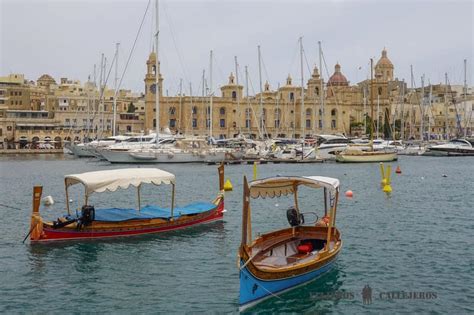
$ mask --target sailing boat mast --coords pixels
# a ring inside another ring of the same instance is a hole
[[[299,38],[300,46],[300,60],[301,80],[301,126],[302,134],[301,136],[304,140],[305,136],[305,121],[304,117],[305,113],[304,108],[304,80],[303,61],[303,50],[302,37]]]
[[[410,111],[409,115],[410,119],[410,127],[409,138],[412,138],[413,136],[413,128],[415,120],[414,114],[413,111],[413,103],[410,98]],[[416,95],[416,91],[414,91],[414,83],[413,66],[411,65],[410,64],[411,83],[410,85],[411,89],[411,93],[415,92],[415,96]]]
[[[468,111],[470,112],[469,119],[467,117],[467,109],[466,105],[467,97],[467,59],[464,59],[464,85],[463,90],[464,94],[463,109],[465,117],[464,136],[465,139],[467,137],[467,133],[468,125],[470,125],[470,123],[472,112],[472,108]]]
[[[159,141],[160,121],[160,92],[161,94],[159,83],[159,26],[159,1],[155,0],[155,7],[156,13],[155,11],[156,16],[155,17],[156,21],[155,44],[156,48],[155,71],[155,92],[156,90],[155,96],[156,112],[155,116],[156,124],[156,144],[158,145]]]
[[[321,41],[318,41],[319,50],[319,54],[320,84],[320,92],[319,90],[320,98],[320,109],[321,115],[320,113],[321,127],[321,133],[324,134],[324,94],[323,79],[322,60],[322,52]]]
[[[449,139],[449,135],[448,116],[448,103],[447,99],[448,89],[448,80],[447,73],[445,73],[445,93],[444,97],[445,107],[445,124],[444,133],[447,141]]]
[[[423,141],[424,139],[424,100],[424,74],[421,78],[422,87],[421,88],[421,118],[420,123],[421,121],[420,128],[420,140]]]
[[[373,102],[373,60],[372,58],[370,59],[371,71],[370,92],[370,98],[371,116],[371,125],[370,144],[370,148],[372,152],[373,150],[373,139],[374,129],[373,131],[374,125],[373,118],[374,113]]]
[[[431,138],[431,118],[430,114],[432,110],[431,111],[432,97],[432,85],[430,81],[429,82],[430,88],[429,97],[429,101],[428,110],[429,110],[427,114],[428,122],[428,142]]]
[[[213,52],[211,49],[210,54],[210,65],[209,84],[210,102],[209,121],[209,137],[212,138],[213,134],[213,94],[212,75],[213,56]]]
[[[247,107],[245,115],[245,119],[248,130],[248,135],[250,138],[251,130],[250,108],[249,89],[249,85],[248,70],[248,66],[245,66],[245,71],[246,87],[246,91]]]
[[[239,136],[241,133],[241,117],[240,98],[240,93],[239,78],[238,65],[237,56],[234,57],[235,63],[235,67],[236,79],[237,89],[236,94],[237,108],[238,124]]]
[[[261,65],[261,56],[260,45],[258,45],[258,51],[259,79],[260,97],[259,96],[260,106],[260,129],[262,133],[260,136],[261,138],[265,137],[263,136],[264,130],[264,126],[263,107],[263,97],[262,84]]]
[[[116,47],[115,56],[114,61],[115,59],[115,69],[114,88],[113,111],[113,136],[116,136],[116,121],[117,109],[118,83],[118,59],[119,47],[120,43],[116,43]]]
[[[182,105],[182,79],[180,79],[179,94],[179,113],[178,117],[179,121],[178,126],[180,132],[182,132],[182,120],[183,116]]]
[[[403,79],[402,83],[401,100],[402,104],[401,105],[401,111],[400,130],[400,139],[403,140],[404,140],[405,130],[405,118],[404,114],[405,98],[405,83]]]

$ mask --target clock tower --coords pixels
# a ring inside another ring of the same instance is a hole
[[[145,84],[145,133],[155,130],[156,123],[155,122],[155,96],[158,91],[161,99],[163,95],[162,83],[163,78],[160,72],[160,65],[158,62],[158,71],[156,71],[156,52],[151,52],[147,61],[147,72],[144,80]],[[159,76],[158,78],[159,90],[156,86],[155,81],[156,72]],[[160,126],[164,126],[161,123],[164,122],[160,117]]]

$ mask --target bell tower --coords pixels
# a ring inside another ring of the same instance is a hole
[[[158,72],[156,66],[156,54],[153,50],[150,54],[146,63],[147,65],[147,72],[144,80],[145,84],[145,132],[147,132],[154,129],[156,125],[154,119],[155,121],[155,96],[158,91],[161,99],[163,96],[163,78],[160,72],[160,64],[158,61]],[[156,88],[155,78],[157,72],[159,76],[158,79],[158,83],[159,89]],[[160,118],[160,124],[161,122],[161,116]]]

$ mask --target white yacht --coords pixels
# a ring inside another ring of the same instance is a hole
[[[329,160],[335,160],[335,154],[345,149],[350,142],[351,144],[351,140],[343,136],[331,135],[320,135],[318,141],[319,143],[317,155],[322,159]]]
[[[231,153],[234,157],[237,154],[235,149],[227,148],[218,148],[210,146],[205,139],[185,139],[175,140],[172,144],[169,140],[163,139],[156,147],[146,147],[111,153],[110,150],[102,155],[111,163],[136,163],[140,164],[145,163],[191,163],[220,162],[226,161]]]
[[[426,148],[426,151],[421,155],[426,156],[474,156],[474,148],[472,142],[465,139],[454,139],[445,144],[442,144],[430,146]]]

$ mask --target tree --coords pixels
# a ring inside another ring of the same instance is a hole
[[[134,113],[136,108],[135,107],[132,101],[128,106],[127,113]]]

